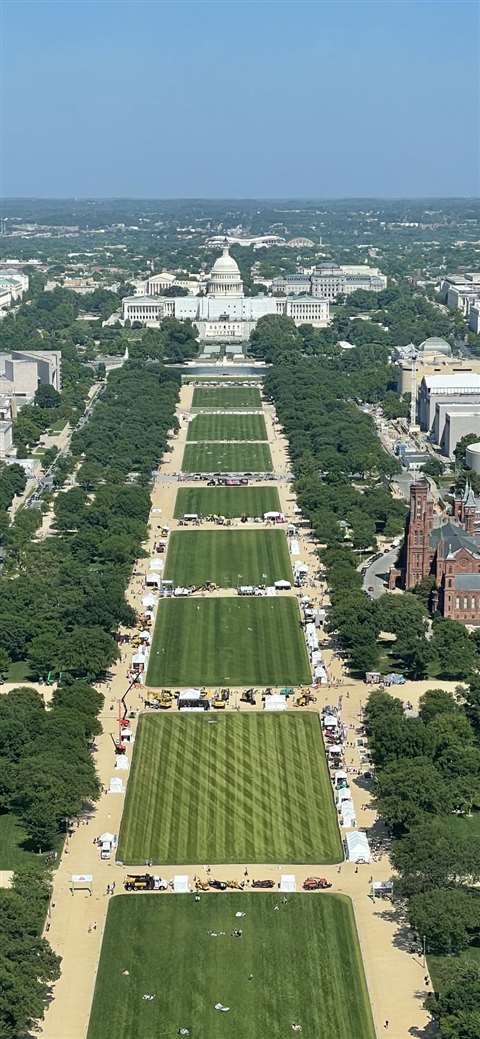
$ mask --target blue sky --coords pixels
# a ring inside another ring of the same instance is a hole
[[[471,0],[312,3],[299,0],[196,2],[65,0],[58,2],[4,0],[1,18],[2,51],[0,194],[12,196],[248,197],[443,196],[479,195],[479,5]]]

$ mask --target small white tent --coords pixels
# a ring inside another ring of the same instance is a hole
[[[348,860],[356,864],[361,863],[369,863],[371,860],[371,854],[369,844],[366,835],[363,831],[353,831],[350,833],[346,834],[345,841]]]
[[[279,711],[283,711],[287,710],[287,698],[283,696],[279,695],[272,694],[265,697],[264,706],[265,710]]]
[[[160,588],[161,580],[160,574],[155,571],[151,570],[147,573],[145,580],[146,587],[151,587]]]
[[[174,893],[189,893],[189,880],[188,875],[174,875],[173,882],[173,889]]]
[[[123,780],[120,778],[112,777],[110,781],[109,793],[116,794],[123,794],[124,790],[123,785]]]
[[[157,601],[156,596],[152,592],[148,592],[143,595],[142,600],[142,605],[145,607],[154,607]]]
[[[296,880],[295,875],[286,874],[282,874],[280,880],[280,891],[286,893],[294,893],[296,890]]]

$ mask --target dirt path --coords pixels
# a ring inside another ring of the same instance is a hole
[[[85,1039],[109,898],[105,890],[114,880],[119,894],[127,870],[112,860],[102,862],[94,839],[107,830],[118,834],[125,795],[106,793],[113,775],[127,780],[128,772],[116,770],[113,738],[117,734],[116,702],[126,689],[126,672],[131,649],[123,646],[121,659],[113,671],[112,682],[101,688],[106,700],[101,716],[103,731],[97,741],[96,766],[104,791],[90,817],[79,822],[68,841],[54,879],[52,903],[47,924],[48,937],[54,950],[62,957],[62,974],[54,989],[54,997],[39,1033],[47,1039]],[[371,900],[371,879],[386,880],[392,871],[386,856],[360,868],[344,862],[341,866],[245,864],[212,867],[212,876],[243,880],[246,867],[249,879],[265,877],[279,881],[281,873],[293,873],[299,890],[306,875],[324,876],[331,880],[334,892],[342,892],[352,898],[378,1037],[386,1033],[392,1039],[405,1039],[412,1034],[421,1039],[429,1019],[423,1008],[425,969],[419,957],[409,952],[408,936],[399,938],[398,924],[389,902]],[[372,828],[376,817],[357,771],[365,768],[356,741],[362,707],[369,693],[364,683],[349,681],[324,635],[325,653],[332,684],[319,690],[315,710],[342,697],[342,719],[350,727],[346,755],[346,766],[350,773],[358,826]],[[150,523],[149,553],[158,537],[158,526],[177,526],[173,518],[178,481],[171,477],[180,472],[188,424],[182,416],[189,412],[194,387],[183,386],[178,407],[181,427],[166,456],[153,489]],[[264,409],[275,471],[288,472],[285,440],[273,422],[273,408],[267,404]],[[143,575],[148,567],[148,558],[137,563],[127,597],[137,608],[144,590]],[[205,877],[203,864],[179,866],[152,866],[152,871],[170,879],[177,873],[187,873],[192,883],[194,875]],[[319,570],[315,547],[307,532],[299,534],[300,558],[309,564],[311,576]],[[92,895],[82,891],[70,894],[71,874],[93,874]],[[288,518],[294,518],[294,500],[286,480],[277,484],[283,508]],[[312,576],[308,592],[319,605],[329,600],[323,579]],[[433,683],[409,683],[401,689],[401,697],[416,704],[423,691]],[[140,691],[132,691],[128,707],[139,710],[143,703]],[[454,683],[442,683],[445,688],[454,688]],[[389,1021],[388,1034],[384,1028],[385,1020]]]

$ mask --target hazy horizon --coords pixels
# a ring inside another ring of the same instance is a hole
[[[475,198],[480,190],[478,4],[469,0],[354,2],[229,2],[107,2],[58,4],[49,0],[4,0],[0,16],[3,42],[0,196],[21,199],[368,199]]]

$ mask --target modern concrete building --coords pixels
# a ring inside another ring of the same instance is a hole
[[[480,298],[480,272],[467,272],[463,274],[448,275],[441,282],[439,288],[439,294],[441,301],[451,309],[459,309],[466,315],[468,315],[471,301]]]
[[[222,255],[215,261],[209,276],[206,295],[200,297],[190,296],[170,298],[150,295],[127,297],[122,302],[122,320],[156,326],[167,317],[174,317],[180,320],[190,319],[197,327],[200,341],[241,342],[247,340],[259,319],[267,314],[278,314],[292,317],[296,324],[309,323],[317,327],[324,327],[329,321],[329,301],[314,299],[310,296],[300,297],[245,296],[241,277],[237,262],[229,254],[228,243],[224,242]]]
[[[479,301],[474,301],[470,307],[469,316],[469,329],[475,333],[480,335],[480,298]]]
[[[435,413],[436,404],[443,402],[468,405],[480,403],[480,374],[472,371],[458,372],[452,374],[424,375],[421,381],[418,396],[418,418],[421,429],[428,431],[432,429]]]
[[[60,392],[61,386],[61,351],[25,351],[12,351],[8,353],[0,353],[0,394],[5,395],[13,401],[17,409],[23,405],[32,401],[39,384],[49,384]]]
[[[440,446],[444,455],[453,458],[456,446],[462,438],[472,433],[480,436],[480,403],[477,407],[473,406],[469,407],[455,406],[450,405],[445,412],[445,420],[440,442]]]
[[[466,465],[473,471],[480,474],[480,441],[467,446],[466,451]]]

